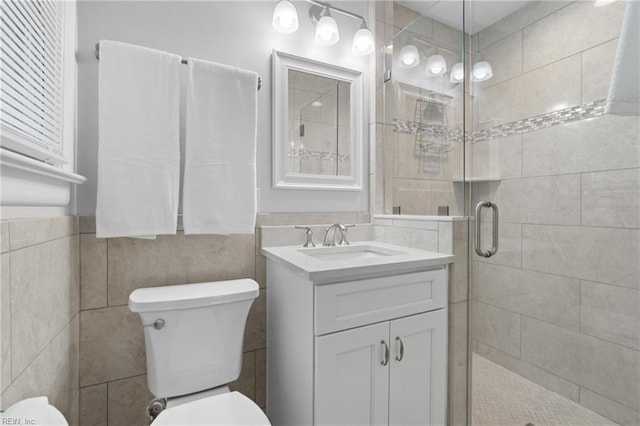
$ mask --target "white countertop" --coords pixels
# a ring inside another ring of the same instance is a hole
[[[304,248],[300,246],[290,246],[262,248],[261,253],[271,260],[288,266],[298,275],[310,280],[315,284],[323,284],[348,280],[394,275],[414,272],[442,267],[454,261],[455,256],[451,255],[399,246],[373,241],[359,241],[347,246]],[[341,258],[338,251],[342,250],[346,252],[357,250],[359,246],[372,248],[388,255],[354,258]],[[326,258],[311,256],[304,253],[319,252],[317,249],[336,252],[336,255],[328,254]]]

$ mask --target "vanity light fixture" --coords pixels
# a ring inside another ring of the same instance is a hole
[[[363,18],[360,28],[356,32],[353,39],[352,49],[354,53],[362,55],[366,55],[371,53],[374,51],[375,45],[374,38],[372,33],[367,26],[366,22]]]
[[[442,55],[437,54],[430,56],[427,60],[425,70],[426,75],[430,77],[435,77],[443,75],[447,71],[447,67],[445,59]]]
[[[317,23],[315,37],[316,42],[321,45],[331,45],[336,44],[339,40],[339,32],[337,24],[335,20],[331,15],[328,6],[325,5],[320,15],[320,18]]]
[[[490,63],[485,61],[481,61],[474,64],[471,74],[471,80],[474,82],[480,82],[488,80],[493,77],[493,72]]]
[[[274,9],[272,23],[273,28],[282,33],[294,33],[298,28],[298,15],[295,6],[288,0],[280,0]]]
[[[462,62],[457,62],[459,63],[454,64],[450,71],[449,80],[452,83],[460,83],[465,80],[464,79],[464,67]]]
[[[313,5],[309,11],[309,16],[311,20],[316,26],[315,39],[318,44],[326,46],[336,44],[340,38],[338,25],[335,20],[331,15],[332,11],[361,21],[360,27],[354,34],[352,45],[352,49],[353,53],[361,55],[367,55],[371,53],[375,50],[375,43],[373,34],[367,25],[365,19],[361,16],[340,8],[333,6],[328,3],[316,0],[305,0]],[[274,9],[272,25],[275,30],[282,33],[294,33],[298,28],[298,17],[296,9],[290,0],[280,0]]]
[[[450,88],[454,87],[465,80],[465,71],[463,62],[456,62],[448,72],[448,67],[445,58],[439,54],[434,54],[427,58],[425,66],[425,75],[430,78],[443,77],[453,84]],[[416,66],[420,63],[421,53],[414,44],[407,44],[400,49],[397,59],[400,66],[404,68],[412,68]],[[488,80],[493,77],[493,72],[491,64],[486,61],[479,61],[473,65],[471,72],[471,82],[480,82]]]
[[[399,64],[403,67],[408,68],[412,68],[420,64],[420,55],[418,50],[416,46],[411,44],[407,44],[400,50],[399,57]]]

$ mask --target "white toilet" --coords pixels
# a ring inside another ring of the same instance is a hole
[[[18,425],[27,424],[37,426],[67,426],[68,424],[65,418],[57,408],[49,404],[48,397],[40,396],[26,399],[19,401],[8,408],[2,413],[0,413],[0,425]]]
[[[239,392],[231,392],[226,385],[239,377],[242,363],[244,329],[250,306],[259,293],[258,283],[250,279],[136,289],[129,297],[129,309],[139,314],[143,322],[147,360],[147,380],[150,391],[157,398],[166,400],[166,406],[154,420],[152,425],[270,425],[267,417],[255,403]]]

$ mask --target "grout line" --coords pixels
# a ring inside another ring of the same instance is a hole
[[[52,343],[71,323],[78,316],[78,326],[79,328],[80,312],[78,311],[58,330],[55,334],[31,360],[17,375],[15,380],[13,380],[13,371],[11,372],[11,379],[9,384],[7,388],[16,382],[25,371],[43,354],[46,349],[50,347]],[[11,349],[12,367],[12,371],[13,369],[13,362],[14,358],[13,347]],[[80,346],[78,341],[78,348]],[[78,362],[79,365],[79,359]]]
[[[584,55],[584,51],[579,52],[580,58],[579,66],[580,70],[578,74],[580,81],[580,104],[582,104],[583,103],[585,87],[584,88],[583,67]]]
[[[629,406],[624,403],[614,400],[610,397],[602,394],[591,389],[587,388],[582,385],[579,385],[581,390],[583,389],[594,394],[598,395],[598,396],[623,407],[632,410],[633,412],[637,412],[639,411],[635,408]],[[603,413],[601,416],[606,417]]]
[[[583,173],[580,173],[580,197],[579,201],[580,221],[580,226],[583,226],[583,218],[584,214],[583,209],[583,199],[584,195],[583,178]]]
[[[557,378],[579,387],[579,384],[550,371],[524,360],[516,358],[512,355],[504,351],[486,343],[487,342],[477,341],[479,342],[495,351],[514,359],[529,366],[531,366]],[[491,359],[484,355],[480,353],[476,350],[474,353],[487,359],[523,377],[543,387],[548,388],[521,374],[504,366],[495,360]]]
[[[520,178],[524,178],[524,133],[520,135],[520,142],[519,140],[520,146]]]
[[[520,316],[520,330],[519,330],[522,336],[522,318],[534,320],[545,324],[554,326],[560,328],[564,330],[568,330],[580,334],[588,334],[586,333],[582,333],[578,328],[574,327],[570,327],[546,320],[527,314],[510,309],[503,306],[497,305],[486,300],[478,300],[477,303],[481,303],[506,312]],[[523,343],[520,340],[520,350]],[[607,341],[607,342],[616,344],[615,342]]]
[[[534,68],[529,69],[525,71],[524,68],[524,45],[523,48],[523,55],[522,70],[521,74],[516,75],[496,82],[492,84],[477,88],[477,93],[484,90],[496,87],[502,84],[519,78],[529,73],[534,72],[551,65],[556,64],[562,61],[575,56],[580,55],[587,51],[601,46],[612,41],[619,39],[619,37],[617,36],[615,37],[596,44],[592,45],[587,48],[574,52],[562,57]],[[580,66],[582,62],[582,58],[580,56]],[[524,44],[524,32],[523,34],[523,46]],[[517,32],[517,31],[509,35],[511,36]]]
[[[106,284],[106,294],[105,307],[109,307],[109,286],[110,288],[109,281],[109,245],[110,239],[106,239],[105,244],[106,244],[105,253],[105,258],[106,266],[105,270],[106,280],[105,286]]]
[[[69,234],[63,236],[31,244],[14,249],[11,249],[5,253],[17,252],[20,251],[30,248],[41,246],[52,242],[61,240],[66,238],[70,238],[77,234]]]
[[[588,334],[583,332],[582,319],[583,294],[582,293],[583,284],[583,280],[579,280],[578,287],[579,296],[578,301],[578,325],[580,333],[586,334]]]
[[[80,387],[80,389],[85,389],[91,387],[103,385],[108,385],[109,383],[113,383],[113,382],[126,380],[139,377],[146,376],[146,372],[142,374],[136,374],[136,375],[119,378],[114,379],[106,381],[99,382],[86,385]]]
[[[596,283],[599,284],[604,285],[640,292],[640,289],[632,287],[625,286],[618,284],[604,282],[586,279],[582,277],[579,277],[544,271],[516,266],[494,263],[496,262],[489,262],[481,260],[476,260],[480,264],[513,269],[520,270],[558,277],[563,278],[576,280]]]
[[[524,229],[523,223],[519,225],[520,235],[520,268],[525,270],[524,265],[524,237],[523,233]]]
[[[4,285],[8,285],[9,309],[9,344],[10,364],[10,368],[8,380],[9,380],[9,384],[7,384],[5,389],[8,389],[13,382],[13,368],[14,358],[12,328],[11,324],[13,322],[11,314],[12,310],[11,296],[12,288],[11,290],[12,274],[12,259],[11,252],[9,252],[9,283]],[[2,383],[2,387],[4,387],[4,383]]]
[[[510,33],[496,40],[492,43],[480,49],[480,44],[478,41],[478,51],[486,49],[494,45],[498,42],[510,36],[511,36],[519,31],[524,31],[524,29],[529,27],[542,20],[558,12],[568,6],[575,2],[571,2],[535,20],[530,23],[525,25]],[[478,37],[482,31],[477,33]],[[509,15],[508,16],[502,19],[506,19]]]
[[[518,332],[519,348],[518,359],[521,360],[523,355],[522,349],[523,321],[523,315],[519,313],[516,314],[518,314],[519,324],[519,334]]]

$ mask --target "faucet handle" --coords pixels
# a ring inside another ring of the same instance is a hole
[[[306,236],[306,240],[304,244],[303,245],[304,248],[311,247],[316,247],[315,243],[313,241],[313,232],[310,227],[305,226],[301,226],[295,225],[296,230],[297,229],[304,229],[305,231]]]
[[[355,224],[351,224],[347,225],[343,225],[343,229],[342,230],[343,232],[341,241],[338,243],[341,245],[350,245],[350,243],[347,238],[347,232],[349,228],[354,227],[357,225]]]

